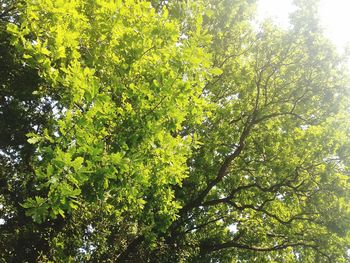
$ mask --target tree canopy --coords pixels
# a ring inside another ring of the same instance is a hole
[[[268,21],[258,25],[254,21],[255,1],[211,0],[192,1],[94,0],[34,0],[10,1],[0,0],[0,56],[1,60],[0,101],[0,256],[6,262],[350,262],[350,218],[349,79],[346,55],[339,54],[322,32],[318,20],[316,1],[298,0],[288,28],[281,28]]]

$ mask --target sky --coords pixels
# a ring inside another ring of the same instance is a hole
[[[331,39],[338,49],[341,50],[345,47],[347,43],[350,43],[350,0],[320,0],[319,11],[320,21],[326,36]],[[258,4],[257,8],[259,20],[263,20],[265,18],[272,17],[274,21],[284,27],[288,27],[288,14],[294,10],[294,7],[291,0],[258,0]]]

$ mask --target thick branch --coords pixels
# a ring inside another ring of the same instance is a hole
[[[131,255],[144,240],[144,236],[142,235],[133,240],[128,246],[125,251],[120,254],[116,260],[116,262],[126,262],[130,257],[130,253]]]
[[[200,247],[202,256],[203,255],[208,254],[213,252],[216,251],[224,249],[235,248],[253,251],[258,252],[268,252],[282,250],[292,247],[299,247],[310,248],[317,252],[319,254],[326,258],[328,262],[332,262],[331,258],[326,254],[320,250],[320,248],[316,245],[304,242],[289,243],[285,242],[281,243],[281,244],[269,247],[258,247],[250,245],[239,243],[235,239],[230,241],[218,244],[214,244],[202,243],[201,247]]]
[[[181,209],[180,214],[183,214],[195,207],[199,205],[200,205],[203,200],[214,186],[218,184],[224,177],[227,173],[229,167],[231,163],[235,158],[239,156],[242,151],[244,147],[244,141],[249,132],[250,131],[247,131],[242,134],[239,145],[233,153],[227,157],[220,168],[216,177],[216,178],[209,182],[206,188],[192,201],[186,205]]]
[[[201,204],[212,188],[218,184],[226,175],[228,171],[229,167],[233,160],[239,156],[243,150],[245,146],[245,141],[254,125],[256,124],[256,119],[258,111],[259,106],[260,92],[260,76],[256,84],[257,90],[257,94],[255,98],[254,107],[252,113],[248,119],[244,127],[237,147],[232,154],[228,155],[221,166],[215,178],[207,184],[207,186],[196,198],[185,205],[180,211],[180,215],[185,213],[189,211],[193,208]]]

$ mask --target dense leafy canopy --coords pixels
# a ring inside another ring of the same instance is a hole
[[[268,22],[258,26],[254,23],[254,1],[213,0],[193,1],[24,0],[20,1],[0,1],[1,34],[0,39],[1,74],[0,99],[0,183],[0,254],[5,261],[80,262],[348,262],[350,245],[349,114],[349,79],[345,69],[346,61],[323,36],[318,24],[315,3],[311,1],[295,1],[297,9],[292,15],[290,29],[282,29]]]

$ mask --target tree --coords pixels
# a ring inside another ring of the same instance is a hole
[[[348,82],[344,58],[338,55],[319,29],[314,5],[308,1],[298,1],[290,29],[281,29],[268,22],[257,28],[251,25],[253,5],[250,1],[151,1],[73,1],[29,0],[18,4],[5,23],[17,53],[5,49],[10,59],[21,57],[24,63],[11,64],[11,71],[25,70],[39,74],[36,81],[24,79],[33,86],[23,98],[47,110],[45,116],[37,119],[38,109],[33,109],[20,121],[26,128],[19,134],[28,136],[28,142],[16,143],[18,149],[3,172],[6,185],[1,192],[5,234],[16,233],[23,227],[27,234],[37,233],[20,246],[27,252],[21,258],[13,244],[0,243],[5,248],[3,258],[10,260],[140,262],[252,262],[344,262],[348,260],[350,216],[349,199],[348,109],[349,105]],[[20,199],[13,200],[8,197],[9,182],[23,178],[26,187],[20,188]],[[16,100],[21,98],[13,83],[2,85]],[[22,225],[11,223],[11,214],[20,212]],[[15,134],[16,127],[9,126],[9,134]],[[15,112],[26,108],[20,103]],[[3,120],[4,125],[10,125],[10,120]],[[32,149],[23,154],[21,148]],[[24,78],[17,74],[15,80]],[[21,237],[14,234],[14,241]],[[17,172],[11,177],[13,168]]]
[[[45,83],[40,79],[36,70],[21,62],[21,57],[10,44],[11,35],[6,32],[6,26],[9,21],[16,21],[18,14],[17,1],[0,1],[0,56],[1,60],[0,73],[1,77],[0,82],[0,203],[0,247],[2,260],[8,261],[21,262],[25,260],[34,261],[38,257],[28,252],[33,249],[44,250],[48,246],[46,239],[49,230],[55,229],[54,223],[49,223],[38,225],[29,220],[21,204],[29,197],[34,194],[34,179],[31,164],[31,159],[36,147],[27,142],[27,132],[41,132],[43,127],[49,124],[51,105],[48,101],[40,99],[35,93],[39,86]]]

